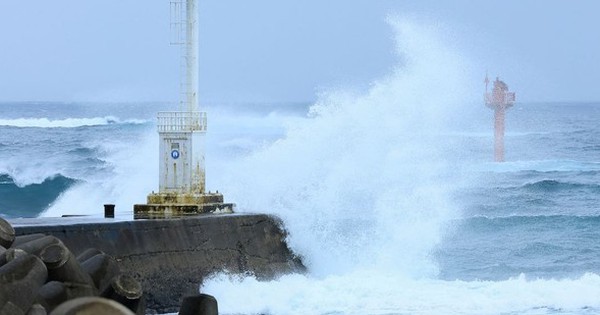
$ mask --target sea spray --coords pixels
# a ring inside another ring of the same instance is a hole
[[[108,203],[117,204],[117,213],[132,213],[132,204],[143,203],[147,194],[156,188],[154,184],[158,175],[157,162],[155,158],[158,147],[155,133],[149,127],[144,133],[134,135],[139,138],[133,139],[125,137],[121,138],[106,139],[94,144],[105,162],[104,170],[86,177],[73,187],[62,194],[49,208],[44,211],[43,216],[54,217],[66,214],[102,215],[102,205]],[[127,133],[127,129],[121,132]]]
[[[334,275],[321,279],[299,275],[286,275],[277,280],[265,283],[249,277],[237,282],[221,274],[201,288],[204,292],[210,292],[216,296],[219,302],[219,309],[226,314],[353,314],[357,315],[412,314],[434,315],[441,314],[471,314],[475,315],[508,314],[536,315],[545,314],[597,314],[600,309],[600,303],[597,298],[600,293],[600,277],[595,274],[586,274],[579,278],[558,280],[548,279],[528,279],[523,275],[502,281],[463,281],[459,280],[447,281],[432,279],[410,279],[381,270],[373,271],[357,271],[341,276]]]
[[[453,195],[465,185],[476,187],[487,182],[478,183],[471,178],[481,179],[481,168],[501,169],[481,160],[484,149],[479,141],[465,147],[452,140],[457,131],[448,131],[469,118],[471,100],[463,90],[476,91],[465,81],[477,81],[477,77],[469,79],[470,67],[458,54],[444,45],[434,30],[416,23],[391,19],[390,23],[398,32],[399,64],[389,76],[375,82],[366,94],[349,91],[334,91],[322,94],[305,120],[290,122],[284,137],[273,144],[231,164],[219,183],[243,211],[269,212],[282,218],[289,233],[288,242],[310,268],[307,275],[285,275],[275,281],[261,282],[252,277],[238,278],[220,274],[204,282],[199,290],[216,295],[222,312],[241,314],[596,314],[600,309],[600,276],[591,273],[555,279],[508,275],[498,281],[466,280],[436,276],[439,265],[432,254],[445,238],[450,224],[461,222],[463,206]],[[485,231],[457,245],[456,251],[471,264],[487,253],[491,261],[499,255],[478,247],[481,242],[492,242],[509,253],[523,241],[523,234],[501,236],[508,231]],[[497,266],[519,261],[500,255]],[[482,199],[493,203],[494,186],[484,189],[490,196]],[[531,233],[525,242],[535,241],[539,234]],[[519,211],[518,207],[507,207],[506,211]],[[503,240],[516,244],[497,244]],[[484,271],[494,267],[485,265]]]
[[[283,219],[285,227],[289,232],[288,243],[303,259],[309,270],[309,276],[286,276],[275,282],[260,283],[247,279],[241,284],[219,277],[204,284],[202,290],[216,294],[219,301],[227,306],[245,304],[239,302],[258,299],[256,307],[224,308],[224,312],[257,313],[378,313],[386,307],[362,298],[365,293],[373,297],[387,291],[399,296],[406,281],[435,278],[438,269],[431,255],[432,251],[442,238],[448,219],[457,216],[456,209],[450,196],[460,168],[451,157],[461,149],[448,146],[445,138],[449,124],[464,104],[465,69],[469,69],[461,56],[443,45],[435,32],[416,23],[390,19],[390,23],[398,33],[397,43],[402,62],[386,77],[373,83],[371,88],[363,94],[340,90],[323,93],[305,120],[289,122],[285,137],[245,158],[232,163],[220,184],[238,204],[240,210],[272,213]],[[251,297],[237,291],[237,286],[245,287]],[[316,289],[320,299],[310,298]],[[388,312],[403,309],[396,304]],[[256,291],[264,292],[265,296],[253,296]],[[285,288],[295,293],[286,297]],[[286,305],[285,309],[279,309],[278,305]]]

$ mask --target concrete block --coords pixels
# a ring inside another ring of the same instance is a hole
[[[42,250],[49,245],[56,244],[62,244],[62,241],[54,236],[47,235],[42,237],[27,241],[13,247],[15,248],[24,250],[24,251],[33,255],[39,256]]]
[[[0,314],[15,315],[24,315],[25,313],[17,306],[13,303],[9,301],[5,304],[0,306]]]
[[[19,308],[23,313],[28,310],[33,304],[38,291],[46,281],[48,273],[45,265],[37,256],[27,254],[16,258],[0,267],[0,309],[11,306],[5,306],[10,302]]]
[[[59,305],[69,300],[81,297],[96,296],[96,289],[92,286],[85,284],[67,283],[56,281],[49,281],[39,289],[36,301],[38,303],[45,307],[45,309],[51,312],[53,310]]]
[[[52,315],[91,315],[100,314],[123,315],[134,315],[134,313],[124,306],[114,301],[105,298],[95,297],[84,297],[70,300],[60,305],[49,314]]]
[[[46,234],[36,233],[33,234],[21,235],[15,237],[15,239],[12,245],[13,247],[37,239],[47,236]]]
[[[102,292],[101,296],[116,301],[130,309],[136,314],[145,314],[145,302],[141,283],[131,276],[123,274],[120,274],[112,279],[111,283],[104,292]]]
[[[179,311],[179,315],[218,315],[218,305],[217,301],[213,296],[206,294],[198,294],[200,295],[188,296],[184,298]]]
[[[38,304],[34,304],[27,312],[25,315],[47,315],[47,311],[46,310],[42,305]]]
[[[0,246],[7,248],[11,247],[12,244],[15,238],[15,231],[11,224],[9,222],[2,218],[0,218]]]
[[[68,248],[66,248],[61,242],[56,244],[51,244],[47,246],[41,251],[39,256],[46,266],[48,271],[48,280],[53,281],[68,282],[72,283],[89,285],[95,288],[94,282],[88,273],[84,271],[79,263],[75,258]]]
[[[0,266],[2,266],[7,263],[19,257],[29,254],[24,251],[19,249],[11,248],[7,250],[0,254]]]
[[[104,252],[96,248],[87,248],[87,249],[83,251],[83,252],[76,256],[76,258],[79,262],[83,262],[88,259],[96,255],[100,254],[104,254]]]
[[[89,274],[99,292],[103,292],[110,284],[113,278],[120,274],[120,268],[115,259],[112,257],[103,253],[100,253],[82,262],[81,266],[84,271]]]

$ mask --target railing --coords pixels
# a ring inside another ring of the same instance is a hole
[[[158,132],[177,132],[186,131],[184,132],[198,131],[205,132],[207,128],[207,117],[205,112],[159,112],[157,117],[158,119]]]

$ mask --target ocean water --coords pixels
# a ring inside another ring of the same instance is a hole
[[[226,200],[238,203],[238,211],[270,213],[281,217],[289,234],[287,242],[308,266],[308,274],[283,275],[274,281],[259,281],[250,275],[216,274],[198,288],[217,297],[223,314],[600,314],[600,139],[600,103],[570,102],[518,103],[507,113],[506,163],[493,163],[493,114],[479,100],[483,89],[471,87],[483,79],[469,75],[474,66],[462,54],[446,44],[435,31],[416,23],[389,21],[398,33],[399,64],[392,65],[388,76],[376,79],[364,90],[333,90],[322,93],[316,102],[264,104],[204,104],[209,116],[206,153],[207,188],[225,193]],[[133,103],[115,104],[19,102],[0,104],[0,215],[7,218],[75,214],[102,215],[102,204],[115,202],[117,216],[130,216],[133,204],[144,202],[147,194],[157,188],[158,140],[154,119],[156,111],[173,109],[176,105],[163,103]]]

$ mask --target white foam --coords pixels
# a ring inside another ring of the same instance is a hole
[[[465,66],[457,54],[447,52],[435,40],[427,41],[432,31],[413,24],[393,20],[392,25],[403,35],[399,41],[406,51],[403,55],[407,66],[374,83],[364,96],[342,91],[325,92],[311,109],[310,119],[288,122],[285,137],[247,158],[231,162],[216,186],[223,187],[230,199],[238,203],[240,210],[272,213],[281,217],[290,233],[288,243],[300,254],[314,275],[342,274],[364,266],[393,266],[404,273],[419,276],[436,274],[437,268],[430,258],[431,249],[439,242],[448,219],[454,216],[455,208],[449,199],[449,180],[457,169],[446,164],[447,149],[442,135],[448,121],[461,106]],[[425,42],[428,49],[422,49]]]
[[[40,154],[33,157],[24,157],[19,154],[5,156],[0,162],[0,174],[5,174],[11,177],[15,185],[21,188],[33,184],[39,184],[47,180],[60,175],[74,179],[79,179],[80,174],[72,169],[69,165],[69,161],[66,161],[60,157],[49,154],[48,155]]]
[[[121,121],[119,118],[111,116],[104,117],[82,118],[69,118],[53,120],[46,118],[28,118],[6,119],[0,119],[0,126],[25,127],[48,128],[73,128],[87,126],[98,126],[103,125],[124,123],[129,124],[142,124],[148,122],[144,120],[134,119]]]
[[[342,276],[333,275],[322,278],[299,275],[288,275],[272,282],[260,282],[253,278],[246,278],[240,281],[222,275],[210,281],[202,287],[201,291],[214,295],[218,301],[220,312],[226,314],[362,314],[464,314],[593,314],[600,311],[600,276],[593,274],[587,274],[579,278],[558,280],[528,279],[524,276],[501,281],[445,281],[433,279],[412,279],[396,275],[392,270],[356,271]]]
[[[81,182],[63,193],[41,216],[54,217],[68,214],[103,215],[103,204],[116,204],[115,213],[133,213],[133,204],[146,202],[146,196],[152,191],[157,189],[158,167],[157,155],[158,149],[158,143],[157,136],[154,130],[149,130],[139,138],[137,143],[133,144],[117,139],[106,139],[100,145],[105,155],[106,162],[110,167],[110,171],[86,178]]]
[[[509,161],[502,163],[492,163],[474,164],[472,167],[472,171],[481,172],[489,171],[499,173],[504,173],[526,171],[549,172],[567,172],[596,171],[600,171],[600,162],[588,161],[562,160],[530,160],[526,161]]]
[[[458,216],[458,205],[449,197],[457,182],[464,180],[462,169],[469,168],[459,147],[449,147],[443,136],[450,133],[445,127],[460,119],[470,95],[475,91],[468,82],[481,82],[481,77],[470,77],[470,67],[458,53],[446,46],[436,31],[419,23],[391,19],[390,24],[397,30],[400,61],[390,75],[374,82],[370,90],[362,95],[347,91],[330,91],[322,94],[307,118],[237,116],[222,120],[208,133],[228,140],[212,147],[216,151],[222,146],[235,146],[257,151],[252,154],[227,157],[226,163],[214,160],[214,152],[208,151],[207,161],[209,186],[215,187],[224,193],[228,201],[236,202],[240,211],[267,212],[281,217],[289,234],[288,243],[309,268],[309,275],[286,275],[275,281],[261,282],[251,277],[239,279],[221,275],[205,282],[201,290],[218,298],[220,313],[255,314],[508,314],[580,313],[585,307],[600,310],[600,277],[591,273],[577,279],[550,280],[518,278],[501,281],[443,281],[437,279],[437,264],[430,254],[444,236],[450,220]],[[157,134],[152,131],[135,145],[109,139],[101,145],[106,152],[106,162],[114,168],[105,178],[93,178],[67,191],[43,214],[48,216],[101,213],[101,204],[115,203],[118,209],[129,211],[134,203],[143,203],[146,195],[157,186]],[[277,135],[282,129],[285,134],[273,143],[259,141],[261,135]],[[244,137],[253,128],[259,128],[258,137]]]
[[[469,64],[442,40],[445,36],[418,22],[391,18],[390,23],[397,32],[400,63],[389,76],[374,82],[367,93],[361,95],[350,91],[331,91],[323,94],[311,109],[311,119],[290,123],[283,138],[250,156],[231,163],[217,183],[241,211],[268,212],[281,217],[289,233],[288,243],[309,268],[309,275],[287,275],[275,281],[260,282],[251,277],[239,279],[221,275],[204,283],[201,291],[217,296],[221,313],[256,314],[437,314],[557,313],[562,310],[577,312],[585,307],[600,308],[600,278],[595,274],[572,280],[528,280],[523,277],[497,282],[475,281],[442,281],[437,279],[437,264],[430,254],[444,236],[451,218],[456,218],[459,206],[448,196],[466,176],[461,170],[469,167],[469,160],[460,147],[449,146],[444,136],[449,134],[446,126],[456,126],[456,120],[465,119],[463,107],[473,103],[468,100],[475,90],[468,82],[481,82],[480,76],[471,76]]]

